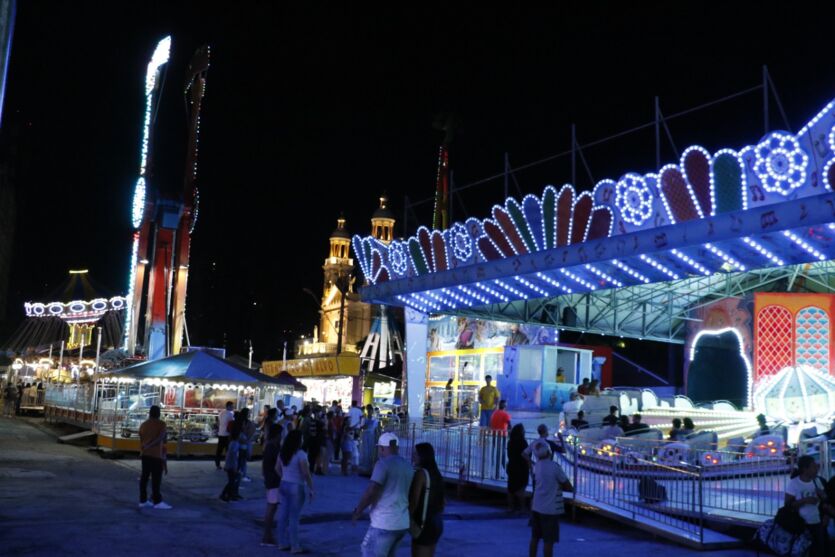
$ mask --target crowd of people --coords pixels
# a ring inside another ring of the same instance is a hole
[[[3,399],[3,416],[10,417],[21,414],[21,407],[25,394],[34,400],[42,400],[44,389],[42,382],[30,382],[24,383],[22,379],[15,382],[8,380],[0,389],[0,394]]]
[[[443,532],[444,482],[437,465],[433,445],[420,442],[414,447],[410,463],[399,454],[400,441],[394,432],[382,432],[378,412],[371,404],[362,409],[355,400],[346,413],[336,400],[327,409],[317,404],[306,405],[299,411],[294,407],[286,408],[280,399],[274,408],[266,407],[256,421],[251,420],[249,407],[235,411],[230,401],[218,417],[218,444],[215,456],[215,467],[227,473],[227,480],[219,499],[228,502],[240,499],[239,486],[241,481],[252,481],[247,474],[247,463],[252,459],[252,446],[257,443],[263,445],[261,466],[266,493],[266,504],[262,545],[275,546],[292,554],[306,553],[299,535],[299,522],[303,506],[315,496],[314,475],[326,475],[331,464],[339,464],[343,475],[355,472],[357,464],[358,448],[370,453],[366,455],[374,464],[369,485],[352,512],[354,522],[368,509],[371,523],[360,548],[364,557],[393,556],[401,540],[410,532],[413,556],[431,557]],[[167,510],[174,508],[163,500],[161,491],[162,475],[167,472],[166,453],[167,430],[159,406],[152,406],[139,431],[141,466],[139,507]],[[151,480],[151,497],[146,489]],[[277,534],[273,530],[277,514]]]

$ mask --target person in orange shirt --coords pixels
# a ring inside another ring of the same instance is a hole
[[[165,421],[160,420],[161,411],[159,406],[154,405],[150,408],[149,419],[141,424],[139,432],[141,462],[140,497],[139,508],[172,509],[170,505],[162,501],[161,490],[162,475],[165,467],[165,444],[167,440],[167,433]],[[152,487],[152,502],[147,499],[147,483],[150,476]]]
[[[498,410],[494,411],[491,417],[490,424],[491,430],[504,432],[506,434],[510,428],[511,422],[511,415],[506,410],[506,401],[501,399]]]
[[[495,475],[497,479],[500,477],[500,471],[506,464],[507,431],[508,433],[511,423],[511,416],[506,410],[506,400],[499,401],[498,409],[493,412],[490,419],[490,428],[493,439],[493,443],[495,454]]]

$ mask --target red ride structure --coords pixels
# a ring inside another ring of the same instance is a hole
[[[171,56],[171,36],[158,42],[147,68],[145,90],[145,112],[139,176],[134,191],[132,222],[134,228],[125,329],[124,347],[132,356],[140,343],[148,360],[180,353],[185,325],[185,305],[189,263],[190,235],[196,225],[198,202],[197,174],[200,116],[209,65],[209,48],[205,45],[197,49],[188,64],[182,88],[187,118],[187,140],[181,192],[166,191],[163,185],[170,185],[171,172],[164,172],[159,160],[171,155],[169,134],[157,133],[157,123]],[[163,111],[162,119],[169,115]],[[144,313],[144,323],[139,319]]]

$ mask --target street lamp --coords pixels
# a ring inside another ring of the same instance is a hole
[[[346,295],[350,287],[351,281],[351,272],[347,273],[340,273],[334,282],[334,284],[340,292],[340,308],[339,312],[337,350],[336,352],[337,356],[342,352],[342,343],[344,324],[344,308]]]

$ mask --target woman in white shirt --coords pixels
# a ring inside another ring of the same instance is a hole
[[[819,466],[812,456],[804,455],[798,459],[798,474],[791,478],[786,487],[785,496],[785,505],[797,511],[806,524],[812,540],[811,551],[811,556],[815,557],[828,555],[828,539],[826,526],[829,514],[833,514],[833,507],[825,501],[826,497],[823,482],[818,475]]]
[[[307,454],[301,449],[302,435],[300,429],[289,432],[281,448],[279,458],[276,464],[276,470],[281,479],[279,490],[278,537],[279,549],[296,554],[304,552],[299,542],[298,529],[301,510],[306,498],[305,484],[307,488],[307,496],[312,499],[314,495],[312,477],[310,473]]]

